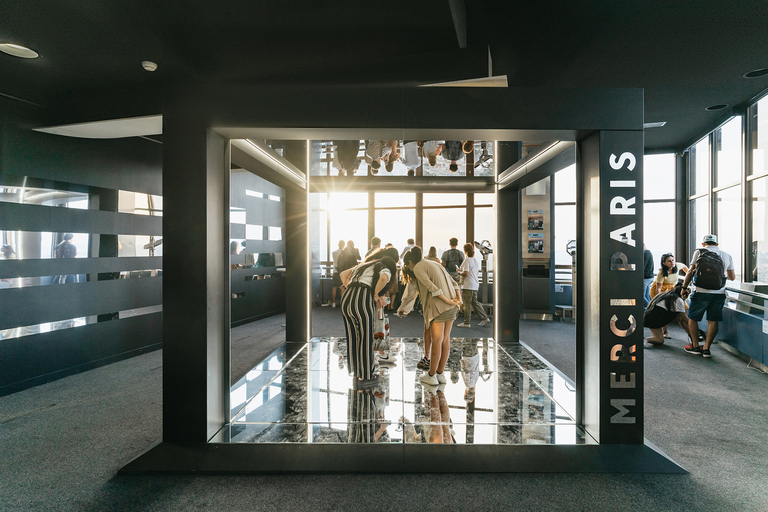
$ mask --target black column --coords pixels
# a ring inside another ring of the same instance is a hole
[[[496,221],[497,227],[496,245],[494,249],[494,296],[495,338],[501,342],[518,342],[522,287],[521,216],[521,192],[518,188],[508,187],[497,191]],[[502,172],[521,158],[522,142],[497,142],[495,150],[497,172]]]
[[[286,259],[286,341],[305,342],[309,339],[310,312],[308,226],[308,190],[295,186],[286,187]],[[302,141],[298,141],[286,144],[285,158],[303,172],[307,173],[307,150],[306,143]]]
[[[228,141],[206,129],[205,124],[182,108],[164,112],[163,192],[164,196],[163,232],[164,236],[163,320],[163,440],[168,443],[205,442],[229,419],[229,260],[228,256],[229,218],[229,158]]]
[[[607,131],[597,133],[580,142],[578,163],[579,213],[577,240],[577,284],[579,288],[577,308],[577,400],[582,409],[579,419],[590,434],[602,444],[611,443],[643,444],[643,436],[643,290],[642,276],[643,262],[643,131]]]

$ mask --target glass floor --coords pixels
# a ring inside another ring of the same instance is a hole
[[[422,385],[418,378],[423,372],[415,366],[423,355],[423,338],[394,338],[377,342],[377,355],[388,356],[389,361],[379,360],[377,386],[363,390],[357,389],[348,370],[346,340],[342,338],[312,338],[308,343],[285,343],[231,388],[231,421],[213,438],[216,442],[239,443],[448,443],[471,444],[595,444],[574,421],[575,390],[572,384],[521,344],[500,345],[490,338],[453,338],[445,372],[446,384],[436,387]]]

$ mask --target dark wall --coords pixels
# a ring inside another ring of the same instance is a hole
[[[246,242],[244,249],[240,246],[240,254],[230,256],[231,270],[231,321],[233,326],[239,325],[285,311],[285,240],[286,236],[285,219],[285,190],[265,179],[241,169],[232,171],[230,181],[230,240],[240,243]],[[276,228],[280,231],[277,237]]]
[[[32,185],[59,193],[70,191],[86,194],[88,210],[0,201],[0,233],[25,233],[18,238],[55,238],[66,232],[86,234],[89,241],[78,246],[78,258],[57,259],[29,251],[20,255],[24,259],[0,260],[0,278],[12,286],[0,288],[0,339],[0,396],[162,347],[162,256],[137,256],[118,250],[118,236],[153,236],[155,240],[162,240],[162,217],[118,212],[119,190],[158,196],[162,194],[162,144],[139,138],[106,140],[78,139],[34,132],[29,127],[38,125],[34,115],[9,114],[9,109],[0,114],[0,188]],[[59,275],[73,276],[64,284],[49,284]]]

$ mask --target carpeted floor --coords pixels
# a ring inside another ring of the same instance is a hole
[[[221,477],[186,475],[115,476],[118,469],[161,437],[162,352],[154,352],[0,398],[0,511],[77,510],[318,510],[517,510],[768,511],[768,476],[768,376],[747,368],[746,363],[715,346],[711,361],[683,352],[683,331],[671,330],[674,340],[645,351],[646,437],[690,472],[686,475],[560,474],[395,474],[342,475],[324,474]],[[567,364],[573,359],[573,324],[525,322],[521,329],[523,341],[571,377]],[[236,329],[233,335],[233,368],[245,368],[272,344],[280,344],[281,316]],[[317,313],[314,328],[342,329],[324,335],[339,335],[344,331],[337,311],[328,311],[327,326],[318,319],[327,312]],[[414,329],[417,333],[422,327],[421,318],[393,319],[393,329]]]

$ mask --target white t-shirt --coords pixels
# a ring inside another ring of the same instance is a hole
[[[731,256],[717,246],[708,246],[703,249],[716,253],[723,261],[725,271],[731,270],[735,269],[733,261]],[[694,291],[698,293],[726,294],[725,285],[718,290],[713,290],[694,286]],[[700,256],[700,249],[697,249],[692,256],[690,267],[696,264]],[[695,276],[696,271],[693,270]]]
[[[359,273],[359,269],[357,269],[353,272],[352,279],[353,281],[357,281],[370,287],[375,290],[375,283],[372,283],[373,276],[374,272],[374,265],[369,265],[360,275]],[[386,275],[390,281],[387,282],[391,282],[391,272],[386,268],[382,268],[379,275]],[[359,274],[358,278],[354,277]]]
[[[405,166],[410,169],[415,169],[421,164],[421,160],[418,154],[418,143],[415,141],[412,142],[404,143],[403,148],[403,157],[402,161]]]
[[[339,266],[339,258],[343,251],[343,249],[336,249],[338,250],[332,252],[332,255],[334,268],[338,268]]]
[[[478,273],[479,265],[477,261],[474,257],[466,257],[458,269],[469,273],[465,275],[460,289],[473,290],[479,290],[479,284]]]

